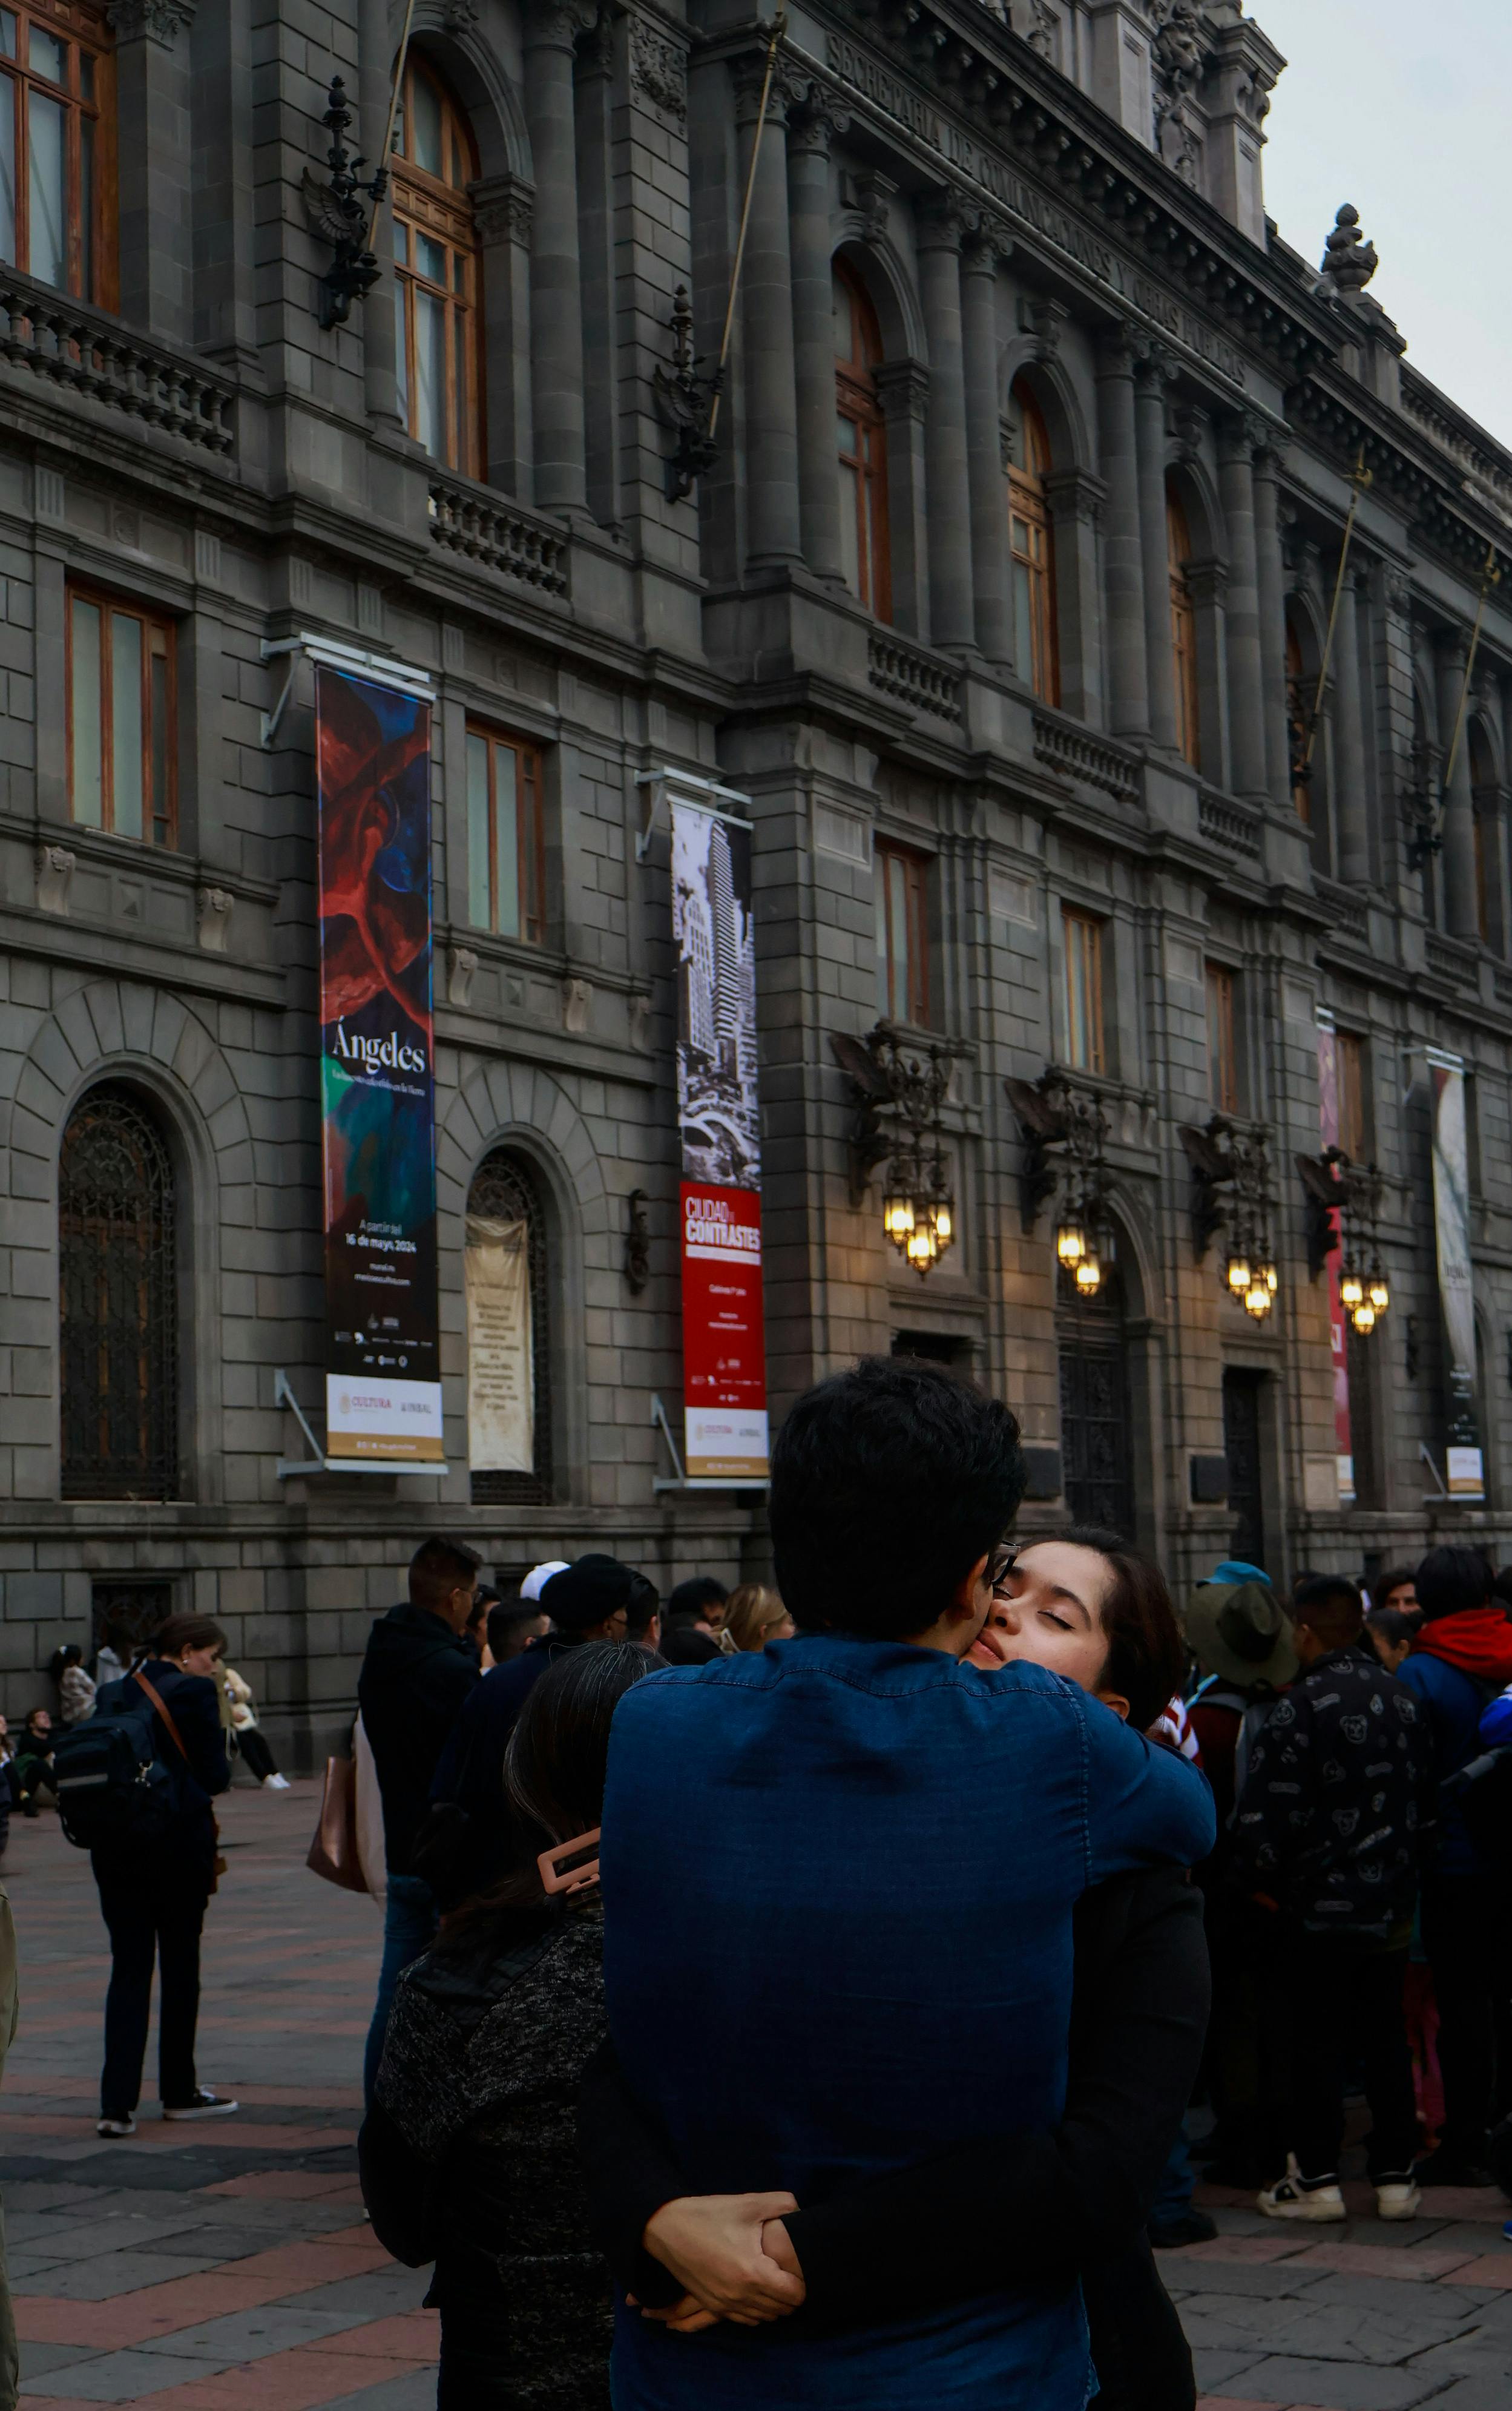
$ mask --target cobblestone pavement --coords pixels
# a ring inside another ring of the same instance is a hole
[[[436,2343],[434,2316],[419,2308],[428,2275],[392,2264],[366,2225],[356,2177],[359,2058],[376,1975],[380,1921],[373,1904],[318,1881],[302,1864],[318,1809],[315,1786],[302,1782],[284,1795],[237,1788],[219,1806],[228,1870],[206,1921],[199,2080],[238,2095],[240,2116],[189,2127],[156,2118],[154,2038],[138,2137],[105,2143],[94,2133],[108,1952],[87,1858],[65,1844],[52,1817],[14,1821],[3,1873],[16,1916],[22,1965],[22,2022],[0,2096],[0,2164],[27,2411],[149,2401],[156,2411],[432,2411]]]
[[[22,1954],[22,2022],[0,2097],[0,2162],[28,2411],[81,2411],[85,2404],[146,2402],[162,2411],[429,2411],[434,2402],[435,2322],[419,2305],[428,2278],[389,2262],[364,2222],[354,2164],[360,2094],[355,2082],[376,1970],[379,1918],[371,1903],[318,1882],[302,1865],[316,1812],[315,1786],[304,1782],[284,1796],[238,1788],[221,1805],[229,1871],[207,1919],[200,2081],[234,2088],[244,2110],[227,2122],[183,2129],[156,2120],[151,2056],[145,2118],[130,2143],[103,2143],[94,2132],[107,1954],[87,1860],[64,1843],[53,1818],[14,1822],[4,1875],[15,1910]],[[1223,2230],[1215,2242],[1160,2257],[1195,2349],[1205,2411],[1512,2411],[1512,2246],[1500,2236],[1507,2206],[1492,2194],[1430,2194],[1427,2217],[1394,2227],[1374,2220],[1368,2186],[1345,2185],[1354,2216],[1340,2229],[1276,2228],[1239,2196],[1202,2194]]]

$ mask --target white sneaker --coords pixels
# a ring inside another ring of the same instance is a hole
[[[102,2117],[97,2123],[97,2134],[103,2138],[124,2139],[134,2136],[138,2130],[135,2116],[129,2115],[123,2119]]]
[[[276,1771],[263,1779],[262,1788],[284,1791],[291,1789],[288,1780]]]
[[[240,2105],[236,2099],[218,2097],[211,2090],[202,2087],[197,2089],[190,2103],[181,2106],[163,2105],[163,2118],[169,2121],[187,2121],[201,2120],[231,2114],[239,2111]]]
[[[1422,2199],[1420,2188],[1410,2180],[1382,2182],[1375,2186],[1378,2217],[1385,2221],[1411,2219],[1418,2211]]]
[[[1288,2154],[1287,2176],[1258,2195],[1256,2206],[1262,2214],[1278,2219],[1314,2223],[1342,2221],[1347,2216],[1342,2192],[1336,2181],[1308,2185],[1301,2179],[1295,2155]]]

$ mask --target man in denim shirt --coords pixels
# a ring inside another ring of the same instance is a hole
[[[867,1363],[810,1391],[787,1418],[774,1454],[770,1508],[777,1578],[800,1633],[761,1653],[653,1676],[626,1697],[614,1721],[601,1854],[610,2025],[627,2079],[665,2127],[693,2192],[789,2189],[803,2204],[988,2133],[1051,2127],[1063,2108],[1071,1980],[1071,1907],[1086,1887],[1125,1867],[1200,1859],[1214,1841],[1212,1800],[1203,1777],[1068,1683],[1026,1662],[989,1674],[961,1662],[987,1615],[1001,1537],[1023,1495],[1017,1425],[1009,1410],[936,1365],[903,1359]],[[1081,2411],[1091,2382],[1080,2296],[1015,2293],[1006,2267],[1002,2291],[880,2329],[825,2333],[802,2312],[771,2325],[675,2335],[620,2307],[614,2362],[616,2411]]]

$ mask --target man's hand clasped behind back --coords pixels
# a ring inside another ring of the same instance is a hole
[[[794,2195],[783,2191],[735,2195],[687,2197],[662,2205],[642,2234],[644,2246],[686,2289],[681,2301],[666,2309],[643,2308],[643,2316],[678,2333],[696,2333],[723,2320],[750,2327],[788,2316],[802,2305],[807,2289],[782,2219],[799,2208]]]

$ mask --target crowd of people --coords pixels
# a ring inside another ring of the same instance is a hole
[[[1176,1608],[1160,1571],[1113,1535],[1085,1528],[1009,1541],[1025,1478],[1013,1416],[941,1366],[888,1360],[825,1381],[792,1410],[774,1448],[769,1512],[776,1585],[683,1582],[663,1603],[644,1573],[602,1555],[539,1566],[508,1601],[484,1591],[471,1549],[435,1538],[415,1553],[407,1600],[374,1625],[358,1692],[382,1797],[387,1869],[383,1968],[367,2050],[362,2183],[377,2234],[399,2258],[433,2267],[443,2339],[440,2405],[595,2405],[696,2406],[1084,2403],[1092,2363],[1107,2411],[1194,2404],[1191,2360],[1150,2249],[1213,2232],[1193,2199],[1193,2157],[1277,2221],[1339,2219],[1348,2097],[1364,2092],[1367,2168],[1382,2219],[1410,2218],[1427,2185],[1512,2185],[1512,1643],[1511,1587],[1470,1548],[1440,1548],[1370,1585],[1308,1573],[1285,1596],[1258,1566],[1225,1561]]]

